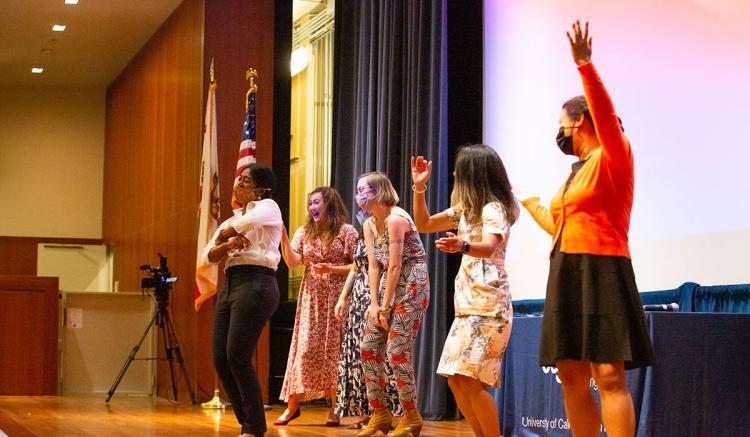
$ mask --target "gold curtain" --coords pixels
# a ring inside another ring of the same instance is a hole
[[[304,225],[307,215],[306,195],[317,187],[330,185],[331,176],[333,75],[334,32],[332,24],[324,33],[317,33],[315,38],[310,40],[307,49],[309,59],[307,68],[292,77],[292,109],[290,179],[290,239],[297,228]],[[289,299],[296,299],[299,285],[303,272],[302,266],[289,271]]]

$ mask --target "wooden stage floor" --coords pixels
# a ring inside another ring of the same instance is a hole
[[[38,397],[16,396],[0,396],[0,436],[18,437],[33,436],[192,436],[238,436],[240,429],[231,410],[224,411],[206,410],[188,405],[175,405],[163,398],[115,396],[107,406],[104,397],[86,396],[46,396]],[[265,412],[270,431],[266,435],[271,437],[356,436],[357,431],[345,428],[353,419],[344,418],[339,428],[328,428],[324,426],[327,409],[322,406],[303,406],[301,417],[283,427],[277,427],[270,424],[284,411],[283,405],[274,405],[272,410]],[[421,435],[440,437],[444,436],[469,437],[473,435],[467,423],[462,421],[427,421]]]

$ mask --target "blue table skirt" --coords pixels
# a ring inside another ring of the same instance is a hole
[[[627,372],[628,386],[634,401],[638,436],[661,437],[750,436],[750,314],[704,313],[647,313],[646,317],[656,356],[656,366]],[[543,368],[538,366],[538,346],[541,328],[541,317],[515,318],[509,344],[503,362],[503,386],[495,391],[503,436],[571,436],[564,409],[563,398],[556,368]],[[592,380],[592,391],[598,403],[598,393]]]

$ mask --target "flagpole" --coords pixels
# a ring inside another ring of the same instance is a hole
[[[257,92],[258,88],[256,82],[258,78],[258,73],[254,68],[250,67],[246,72],[245,80],[249,81],[249,88],[245,98],[246,106],[246,111],[250,110],[249,109],[248,104],[250,100],[250,95]],[[257,372],[260,363],[258,349],[259,343],[256,343],[255,353],[256,367]],[[264,410],[268,411],[272,408],[270,405],[264,405]],[[243,215],[244,213],[244,204],[243,206]]]
[[[218,376],[215,370],[214,373],[214,395],[212,399],[208,401],[201,404],[202,409],[224,409],[231,404],[222,400],[219,395]],[[215,88],[216,86],[215,75],[214,60],[212,57],[209,73],[210,88]]]

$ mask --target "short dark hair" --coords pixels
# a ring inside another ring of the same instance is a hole
[[[254,182],[257,189],[266,189],[260,195],[261,199],[272,198],[272,193],[275,187],[275,176],[271,168],[262,164],[252,164],[247,167]]]
[[[585,96],[581,95],[569,99],[561,106],[572,119],[577,120],[582,113],[588,120],[596,132],[596,127],[593,121]],[[624,133],[624,126],[622,125],[622,121],[619,116],[617,118],[621,129]]]
[[[593,127],[593,122],[585,96],[580,95],[572,98],[563,103],[562,107],[566,112],[572,119],[576,120],[582,115],[587,118]]]

